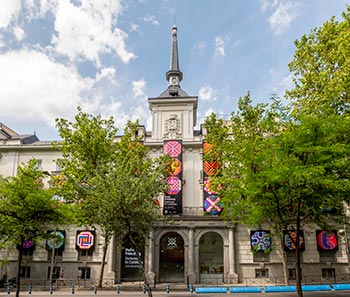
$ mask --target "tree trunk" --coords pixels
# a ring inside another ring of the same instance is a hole
[[[152,289],[148,281],[148,279],[144,268],[144,264],[140,255],[141,254],[138,247],[136,243],[133,239],[131,235],[129,233],[129,239],[137,255],[140,269],[143,276],[144,282],[145,286],[146,284],[146,289],[148,293],[148,297],[152,297]]]
[[[289,285],[288,269],[287,264],[287,255],[284,249],[283,234],[281,237],[281,249],[282,261],[283,267],[284,279],[284,283],[286,286]]]
[[[109,238],[107,235],[104,239],[103,251],[103,255],[102,258],[100,274],[98,284],[98,288],[102,288],[103,277],[104,273],[104,269],[106,256],[109,243]]]
[[[52,285],[53,283],[53,278],[54,268],[55,252],[55,246],[56,246],[54,242],[52,247],[51,254],[51,260],[50,269],[49,284]]]
[[[301,203],[302,202],[298,201],[298,206],[296,230],[297,231],[296,242],[296,251],[295,249],[296,257],[295,267],[296,271],[296,284],[298,297],[303,297],[302,287],[301,284],[302,280],[301,269],[301,262],[300,255],[301,257],[300,244],[301,225],[300,220],[300,213]]]
[[[18,262],[17,273],[16,286],[17,284],[16,291],[16,297],[19,297],[20,295],[20,285],[21,273],[21,269],[23,254],[23,245],[24,241],[23,239],[18,247]]]

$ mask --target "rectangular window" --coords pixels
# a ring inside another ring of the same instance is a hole
[[[335,251],[321,251],[320,249],[319,254],[320,258],[320,262],[336,262]]]
[[[292,263],[294,264],[296,260],[296,255],[295,251],[287,251],[286,254],[287,258],[287,262]],[[303,261],[303,255],[304,254],[300,253],[300,260],[302,264]]]
[[[257,251],[259,252],[254,253],[253,258],[254,256],[254,262],[269,262],[270,260],[269,254],[262,251]]]
[[[37,159],[37,169],[39,170],[43,170],[42,165],[42,159]]]
[[[91,268],[89,267],[78,267],[79,275],[80,279],[90,279],[91,277]]]
[[[296,280],[296,270],[295,268],[291,268],[289,269],[288,270],[288,276],[289,280]]]
[[[30,278],[31,268],[30,266],[22,266],[20,270],[20,277],[23,278]]]
[[[91,258],[93,254],[93,250],[92,249],[90,250],[79,250],[78,253],[78,260],[82,260],[85,261],[90,259],[88,258]]]
[[[27,249],[29,248],[24,248],[23,251],[23,256],[26,257],[26,260],[29,256],[30,259],[33,255],[33,249],[31,248]]]
[[[52,279],[59,279],[60,273],[60,267],[58,266],[54,266],[53,269]],[[48,268],[48,279],[50,279],[51,267],[50,265]]]
[[[268,276],[268,269],[255,269],[255,278],[267,278]]]
[[[55,249],[55,254],[54,252],[55,260],[60,259],[62,259],[63,251],[63,249]],[[49,250],[48,253],[48,260],[51,260],[52,254],[52,250]]]
[[[327,279],[335,279],[335,268],[322,268],[322,278]]]

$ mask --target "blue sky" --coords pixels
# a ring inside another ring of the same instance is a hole
[[[88,113],[106,117],[113,116],[121,131],[126,121],[138,119],[150,130],[150,115],[147,98],[158,96],[168,86],[164,76],[169,67],[171,40],[171,28],[175,20],[178,30],[180,68],[184,75],[181,86],[188,94],[199,97],[198,112],[198,123],[203,122],[204,117],[212,112],[226,116],[237,107],[237,99],[250,91],[253,102],[266,102],[272,93],[283,97],[285,90],[293,87],[288,67],[295,50],[294,41],[335,16],[339,21],[348,1],[339,0],[249,0],[41,0],[0,0],[0,121],[20,134],[36,133],[41,140],[58,139],[55,118],[73,119],[79,105]]]

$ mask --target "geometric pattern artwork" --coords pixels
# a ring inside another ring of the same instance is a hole
[[[34,243],[35,244],[33,240],[25,240],[23,244],[23,248],[25,249],[29,249],[34,247]]]
[[[95,239],[95,235],[94,231],[91,231],[85,230],[83,231],[77,231],[76,236],[76,248],[78,249],[85,250],[89,250],[93,248],[94,247]]]
[[[165,155],[169,155],[172,159],[167,166],[167,180],[168,186],[167,191],[164,196],[164,201],[163,214],[165,215],[182,214],[182,174],[183,170],[182,163],[182,142],[178,140],[170,140],[168,141],[164,141],[163,150]]]
[[[203,169],[204,173],[210,176],[211,176],[215,175],[218,169],[219,165],[219,163],[217,162],[212,162],[204,161],[203,164]]]
[[[178,175],[182,170],[182,166],[181,162],[177,159],[174,159],[170,161],[170,163],[168,167],[167,173],[170,175]]]
[[[270,248],[271,246],[271,238],[270,231],[258,230],[254,230],[250,232],[251,247],[258,251],[264,251]]]
[[[181,180],[176,176],[171,176],[167,178],[168,182],[168,186],[167,194],[172,195],[177,195],[181,190]]]
[[[287,251],[295,251],[296,249],[297,231],[295,230],[287,230],[282,232],[285,234],[283,235],[284,249]],[[299,249],[300,251],[304,251],[305,249],[305,245],[304,234],[302,230],[301,229],[299,236]]]
[[[204,208],[206,211],[208,213],[212,215],[216,215],[220,213],[222,210],[222,203],[220,197],[216,195],[209,195],[204,201]]]
[[[52,250],[53,247],[56,250],[63,249],[65,241],[65,231],[59,230],[55,230],[53,231],[48,231],[48,234],[52,236],[53,236],[53,238],[47,239],[46,242],[46,249],[48,250]]]
[[[168,239],[167,246],[170,247],[175,247],[177,246],[176,237],[168,237]]]
[[[181,142],[177,141],[168,141],[164,143],[164,154],[169,154],[171,158],[175,158],[179,156],[182,152],[182,146]]]
[[[218,195],[218,191],[222,187],[218,186],[213,188],[211,181],[212,176],[216,175],[217,172],[220,167],[220,163],[216,161],[210,161],[205,160],[205,155],[212,153],[213,146],[208,143],[204,142],[202,147],[203,155],[203,198],[203,204],[204,210],[207,214],[214,215],[219,215],[222,211],[222,203],[221,199]]]
[[[218,192],[212,188],[210,177],[206,177],[204,180],[204,188],[205,192],[206,192],[211,195],[212,194],[218,194]]]
[[[338,250],[338,242],[337,235],[335,231],[321,230],[317,230],[316,233],[317,240],[317,244],[318,250],[329,251],[334,251]]]

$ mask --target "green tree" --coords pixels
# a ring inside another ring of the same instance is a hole
[[[346,164],[349,153],[349,145],[339,144],[338,139],[334,135],[350,136],[347,127],[348,121],[340,121],[338,116],[326,119],[310,117],[300,118],[298,122],[289,117],[288,113],[276,100],[269,105],[259,104],[253,107],[249,96],[239,100],[239,111],[232,114],[232,122],[230,126],[230,137],[226,140],[215,145],[222,157],[224,165],[220,176],[216,176],[216,184],[223,186],[220,192],[225,210],[224,215],[238,223],[245,223],[251,225],[258,225],[268,222],[276,233],[282,235],[282,230],[295,229],[298,235],[303,228],[308,225],[326,228],[343,218],[343,201],[349,188]],[[302,296],[301,279],[299,237],[297,236],[294,241],[296,256],[296,266],[298,295]],[[211,129],[208,125],[209,135]]]
[[[54,194],[51,189],[44,189],[42,180],[46,176],[42,171],[38,170],[37,161],[34,159],[22,166],[18,167],[18,172],[16,177],[11,177],[5,178],[0,181],[0,222],[1,248],[8,247],[17,247],[18,251],[18,259],[17,282],[16,296],[18,297],[20,292],[20,280],[23,251],[23,245],[26,240],[38,241],[47,238],[47,228],[69,223],[71,217],[70,207],[52,198]]]
[[[151,159],[147,148],[141,143],[137,134],[138,122],[133,123],[129,122],[125,128],[123,136],[117,137],[112,118],[104,120],[99,116],[95,117],[85,114],[80,110],[75,123],[70,123],[62,119],[57,121],[59,129],[63,142],[57,146],[62,150],[64,157],[61,162],[65,181],[62,188],[63,192],[68,191],[71,199],[78,201],[84,223],[99,225],[104,239],[103,255],[98,287],[102,287],[104,265],[107,249],[113,234],[120,248],[126,239],[131,242],[137,254],[142,251],[146,239],[153,226],[161,217],[154,200],[157,194],[164,191],[166,185],[165,170],[165,163],[167,159],[163,157]],[[151,291],[140,260],[141,267],[150,295]]]
[[[289,67],[292,73],[295,86],[293,89],[287,92],[287,97],[293,100],[293,104],[295,108],[294,113],[302,112],[319,116],[323,115],[325,116],[344,113],[350,114],[350,94],[349,90],[350,86],[350,6],[347,6],[347,10],[342,13],[343,21],[336,21],[334,17],[318,28],[313,29],[310,34],[304,35],[298,40],[295,41],[296,50],[294,55],[294,59],[290,62]]]

